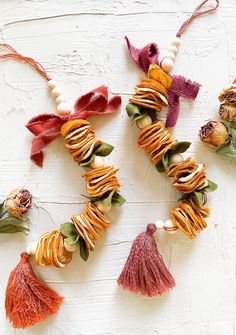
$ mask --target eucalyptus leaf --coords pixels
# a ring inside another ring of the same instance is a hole
[[[198,206],[202,206],[204,203],[204,192],[199,191],[195,191],[195,193],[194,191],[192,197],[194,201]]]
[[[27,220],[15,217],[9,214],[8,215],[8,216],[3,219],[0,220],[0,233],[11,233],[22,232],[26,233],[29,232],[28,223],[28,221]]]
[[[79,233],[78,235],[72,235],[68,237],[65,238],[64,242],[69,245],[73,245],[77,243],[78,243],[80,237]]]
[[[126,201],[124,197],[119,194],[118,192],[114,192],[113,196],[112,197],[112,206],[116,206],[118,207],[122,206],[125,202]]]
[[[106,206],[111,206],[112,204],[112,199],[115,191],[111,191],[107,197],[102,200],[103,205]]]
[[[184,141],[179,142],[177,140],[172,147],[170,149],[170,153],[171,155],[181,153],[183,153],[190,147],[191,143],[192,142]]]
[[[201,189],[201,191],[206,192],[212,192],[216,190],[218,186],[217,185],[217,184],[209,180],[207,180],[208,184],[207,186]]]
[[[156,165],[156,167],[159,173],[160,172],[161,173],[166,171],[163,165],[163,163],[161,159]]]
[[[96,149],[94,153],[99,156],[103,156],[103,157],[107,156],[113,151],[114,147],[111,145],[107,143],[103,142],[98,148],[99,149]]]
[[[96,155],[95,154],[91,154],[87,160],[83,161],[80,163],[79,164],[80,167],[88,166],[92,163],[95,158]]]
[[[85,261],[87,261],[89,256],[89,251],[83,238],[80,238],[79,240],[80,250],[80,254],[81,258]]]
[[[128,105],[127,103],[126,109],[128,116],[131,117],[138,115],[140,115],[141,114],[139,106],[135,105],[136,104],[129,103]]]
[[[60,227],[61,232],[64,236],[68,237],[75,236],[79,235],[79,233],[76,228],[72,222],[67,222],[60,225]]]
[[[236,161],[236,149],[232,143],[230,142],[229,144],[219,147],[216,151],[217,153],[227,157],[234,161]]]

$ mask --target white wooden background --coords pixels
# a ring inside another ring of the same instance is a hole
[[[203,84],[196,103],[182,103],[181,117],[175,131],[176,136],[183,140],[191,140],[193,144],[189,152],[197,161],[207,162],[208,176],[219,184],[218,191],[209,196],[212,214],[209,220],[209,228],[191,243],[180,233],[173,236],[160,235],[158,246],[178,285],[170,294],[150,299],[130,294],[117,288],[116,280],[128,255],[132,241],[149,221],[168,218],[168,209],[176,205],[177,194],[166,177],[157,173],[143,152],[136,148],[137,128],[130,128],[125,108],[128,97],[141,74],[128,57],[123,37],[126,33],[136,45],[142,47],[146,42],[157,41],[163,55],[179,26],[200,1],[174,0],[157,1],[153,0],[66,0],[0,0],[0,39],[11,44],[19,51],[40,61],[58,82],[71,103],[81,94],[103,83],[109,84],[112,94],[122,94],[123,106],[119,114],[92,120],[101,139],[115,145],[115,149],[108,161],[120,167],[120,177],[123,183],[122,193],[128,201],[122,209],[113,210],[111,214],[112,227],[97,244],[96,250],[86,264],[76,255],[70,265],[64,270],[37,268],[37,273],[66,298],[57,316],[38,326],[25,331],[17,330],[15,334],[40,335],[190,335],[232,335],[236,333],[235,316],[235,208],[236,166],[216,155],[199,143],[198,134],[199,127],[208,119],[216,117],[218,106],[217,98],[219,91],[235,78],[236,60],[236,0],[222,0],[218,13],[197,19],[183,36],[181,48],[176,62],[175,73],[184,75]],[[64,148],[62,138],[48,147],[44,167],[41,171],[28,160],[31,136],[23,126],[32,116],[44,112],[55,112],[55,106],[47,94],[45,82],[38,74],[26,65],[11,61],[0,62],[0,195],[3,199],[13,188],[25,186],[33,193],[35,203],[31,217],[32,221],[31,232],[27,237],[20,234],[0,236],[0,335],[10,335],[14,333],[5,317],[4,296],[7,279],[10,271],[18,261],[19,253],[24,250],[28,242],[36,240],[43,232],[51,230],[84,208],[84,199],[79,195],[86,190],[81,176],[82,170],[74,164]]]

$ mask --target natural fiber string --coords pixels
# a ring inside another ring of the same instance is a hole
[[[212,12],[216,10],[219,6],[219,0],[216,0],[216,5],[212,8],[207,9],[203,10],[200,9],[210,0],[205,0],[199,5],[198,5],[192,14],[190,18],[185,21],[181,26],[179,30],[176,35],[176,37],[180,37],[182,34],[188,27],[194,19],[204,14]]]
[[[18,53],[14,48],[7,44],[3,43],[4,44],[0,44],[0,48],[4,48],[11,52],[10,53],[0,54],[0,59],[6,59],[13,58],[11,59],[21,60],[29,64],[43,77],[48,81],[51,78],[47,75],[46,71],[43,66],[32,58],[24,56]]]

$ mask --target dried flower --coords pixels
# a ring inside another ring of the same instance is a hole
[[[231,121],[235,120],[236,116],[236,106],[231,105],[223,103],[220,106],[219,111],[219,115],[221,119],[227,121]]]
[[[208,123],[201,127],[199,134],[201,141],[211,146],[217,147],[226,144],[229,140],[229,135],[227,129],[223,123],[215,121],[209,121]]]
[[[12,215],[16,217],[21,217],[26,214],[31,209],[32,203],[32,196],[28,190],[24,189],[14,189],[10,194],[6,200],[5,205],[7,211]]]
[[[236,106],[236,89],[235,84],[232,84],[232,86],[230,88],[223,90],[219,97],[220,102],[224,102],[223,103],[232,105]]]

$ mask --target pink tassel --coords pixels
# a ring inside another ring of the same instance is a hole
[[[123,270],[117,282],[125,289],[132,291],[130,292],[139,293],[151,297],[156,295],[160,295],[167,292],[175,286],[175,281],[171,274],[165,265],[162,256],[159,254],[155,240],[153,236],[156,230],[155,224],[148,224],[147,227],[146,232],[143,232],[137,236],[133,243],[130,254],[127,260]]]

